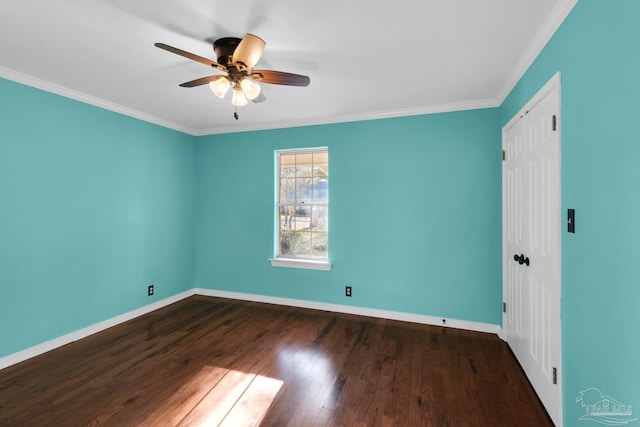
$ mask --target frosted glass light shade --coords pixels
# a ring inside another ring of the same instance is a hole
[[[261,89],[259,85],[255,83],[249,78],[244,78],[240,84],[248,100],[253,100],[259,96]]]
[[[233,90],[233,97],[231,103],[236,106],[243,106],[247,104],[248,102],[247,98],[244,93],[242,89],[239,85],[236,85]]]
[[[226,92],[230,87],[229,79],[225,76],[219,76],[217,79],[210,82],[209,86],[213,93],[220,98],[223,98]]]

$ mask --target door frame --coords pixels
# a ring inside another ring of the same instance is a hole
[[[504,154],[506,147],[506,133],[521,119],[548,95],[553,90],[558,90],[559,108],[557,122],[556,123],[560,146],[560,179],[557,183],[559,196],[560,200],[559,204],[560,208],[558,214],[560,218],[560,234],[559,239],[560,245],[560,249],[558,253],[560,270],[559,296],[558,307],[562,313],[561,295],[562,297],[562,223],[562,148],[561,109],[562,102],[561,93],[561,72],[558,71],[509,121],[502,129],[502,149]],[[506,252],[506,238],[507,234],[506,225],[506,205],[505,200],[506,194],[505,163],[503,160],[502,165],[502,258],[501,262],[502,266],[502,298],[503,304],[506,303],[507,287],[507,272],[508,260]],[[560,312],[560,324],[558,325],[559,347],[559,357],[557,377],[558,394],[559,398],[559,412],[558,427],[561,427],[563,423],[563,403],[562,399],[563,393],[562,387],[563,371],[562,367],[563,363],[562,356],[562,317]],[[508,343],[507,322],[506,313],[503,309],[502,314],[502,327],[499,335],[501,339]]]

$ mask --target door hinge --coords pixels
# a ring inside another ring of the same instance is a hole
[[[557,117],[556,115],[552,115],[552,131],[556,131],[557,129]]]
[[[555,366],[552,371],[552,376],[553,384],[557,384],[557,369]]]
[[[506,159],[506,154],[505,150],[502,150],[502,160],[505,161]]]
[[[503,313],[506,313],[507,309],[507,305],[506,302],[503,302]]]

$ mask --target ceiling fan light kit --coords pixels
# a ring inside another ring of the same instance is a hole
[[[226,92],[231,86],[230,81],[227,76],[221,76],[216,79],[209,82],[209,86],[212,91],[217,97],[222,98],[225,96]]]
[[[260,95],[261,91],[261,87],[257,84],[253,82],[250,78],[245,78],[240,81],[240,85],[246,96],[250,100],[254,100]]]
[[[253,70],[263,52],[267,42],[252,34],[246,34],[244,38],[227,37],[216,40],[212,46],[217,57],[217,62],[162,43],[155,43],[155,46],[227,73],[227,75],[214,75],[201,78],[180,84],[181,87],[193,87],[208,84],[213,93],[219,98],[223,98],[229,89],[233,88],[232,104],[236,106],[246,105],[250,101],[257,103],[267,100],[261,92],[261,87],[255,82],[293,86],[309,86],[310,80],[308,76],[272,70]]]
[[[248,104],[248,100],[242,89],[238,83],[236,83],[233,90],[233,96],[231,102],[233,105],[238,106],[243,106]]]

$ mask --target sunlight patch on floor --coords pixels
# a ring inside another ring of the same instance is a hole
[[[333,362],[330,356],[323,352],[304,348],[291,348],[282,348],[278,353],[278,362],[283,372],[288,372],[297,374],[300,378],[320,384],[329,376],[335,376]]]
[[[215,427],[224,427],[259,426],[282,386],[284,381],[259,375],[233,370],[228,370],[225,375],[221,378],[179,424],[180,426]]]

